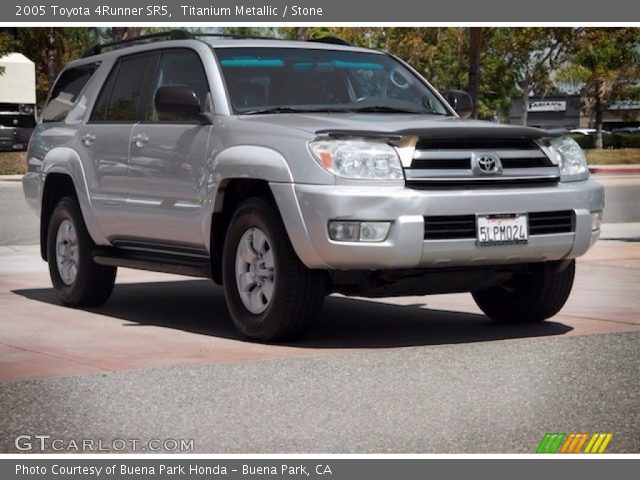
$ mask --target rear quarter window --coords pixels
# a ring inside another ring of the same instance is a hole
[[[63,121],[76,102],[80,94],[87,83],[99,66],[97,63],[93,63],[67,69],[60,75],[51,92],[50,98],[42,113],[42,122],[52,122]]]

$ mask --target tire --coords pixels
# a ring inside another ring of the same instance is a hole
[[[504,284],[472,293],[474,299],[479,308],[492,320],[503,323],[530,323],[543,321],[554,316],[562,309],[570,294],[573,284],[575,273],[575,260],[571,260],[569,264],[561,271],[557,271],[558,263],[553,262],[533,264],[529,273],[517,274]]]
[[[75,200],[69,197],[63,197],[56,205],[50,219],[47,235],[47,255],[51,280],[56,293],[62,303],[67,306],[76,307],[85,307],[101,305],[110,297],[114,286],[117,268],[99,265],[93,261],[91,254],[94,245],[88,233],[80,210]],[[71,267],[74,263],[75,269]]]
[[[279,215],[270,204],[259,198],[250,198],[242,203],[232,216],[223,247],[223,283],[228,309],[236,327],[247,339],[263,342],[277,342],[296,339],[301,336],[320,311],[325,296],[326,280],[324,272],[307,268],[299,259],[293,249]],[[262,233],[267,241],[262,240]]]

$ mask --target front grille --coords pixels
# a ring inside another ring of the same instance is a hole
[[[432,159],[414,159],[411,165],[411,169],[435,169],[442,170],[471,169],[471,162],[470,158],[443,159],[434,158]],[[506,158],[501,160],[503,169],[524,168],[535,168],[554,167],[549,158],[535,157],[528,158]]]
[[[502,165],[504,169],[521,168],[536,168],[553,167],[553,163],[546,157],[512,158],[505,158],[501,160]]]
[[[435,169],[442,170],[446,169],[450,170],[465,169],[470,169],[471,165],[470,158],[446,159],[440,159],[437,158],[433,159],[413,159],[411,167],[413,169]]]
[[[425,223],[425,229],[424,236],[425,240],[456,239],[475,238],[476,234],[476,220],[475,215],[466,215],[462,216],[428,216],[424,217]]]
[[[546,212],[535,212],[529,214],[529,229],[530,235],[541,235],[559,233],[567,233],[575,231],[575,213],[570,210],[566,211]]]
[[[407,179],[406,184],[407,187],[415,190],[437,190],[458,189],[465,188],[469,189],[488,188],[541,187],[545,187],[557,185],[559,179],[550,175],[549,177],[523,178],[514,178],[502,177],[501,181],[496,181],[495,178],[487,179],[476,178],[472,177],[468,179],[462,178],[457,178],[445,179],[441,178],[421,179]]]
[[[475,215],[456,215],[452,216],[424,216],[424,240],[432,240],[475,239],[477,235],[476,230],[476,219]],[[570,233],[575,231],[575,213],[571,210],[565,211],[539,212],[533,212],[528,214],[529,220],[529,235],[533,236],[564,233]]]
[[[507,139],[485,138],[423,138],[418,141],[415,149],[422,150],[454,150],[477,149],[523,150],[534,149],[539,148],[532,140],[528,139],[509,138]]]
[[[528,139],[475,138],[422,138],[417,143],[410,166],[405,168],[406,185],[411,188],[430,189],[473,187],[497,187],[537,185],[541,183],[552,184],[559,182],[559,170],[535,141]],[[487,154],[498,156],[502,167],[501,173],[485,176],[475,165],[474,159]]]

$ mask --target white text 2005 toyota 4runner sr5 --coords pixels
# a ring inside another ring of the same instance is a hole
[[[537,322],[553,316],[562,308],[572,289],[576,260],[598,239],[604,202],[603,187],[590,179],[583,152],[572,139],[535,129],[461,119],[471,103],[465,93],[453,91],[442,96],[408,64],[389,54],[332,42],[295,42],[255,39],[216,39],[205,42],[185,32],[175,31],[92,48],[63,70],[52,89],[28,149],[28,172],[23,179],[26,198],[41,220],[41,251],[60,301],[69,306],[87,306],[105,303],[112,291],[118,266],[207,277],[223,285],[231,319],[247,338],[262,341],[281,341],[299,336],[318,312],[326,295],[395,296],[469,291],[486,315],[499,322]]]

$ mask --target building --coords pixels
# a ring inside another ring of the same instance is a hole
[[[595,128],[595,120],[593,116],[586,115],[581,107],[585,100],[579,95],[561,95],[557,96],[530,96],[527,103],[527,125],[547,129],[555,129],[562,128],[570,130],[580,128]],[[640,102],[627,101],[615,103],[604,112],[603,119],[603,129],[610,130],[626,127],[640,127]],[[524,109],[522,99],[514,96],[511,100],[509,116],[509,124],[521,124]]]

